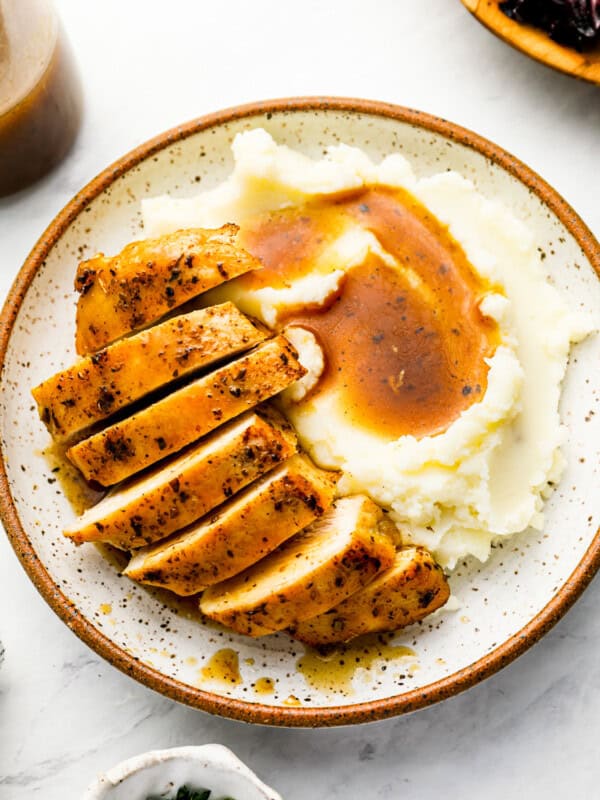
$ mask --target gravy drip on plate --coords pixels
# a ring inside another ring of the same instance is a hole
[[[296,668],[303,676],[311,688],[330,694],[353,695],[353,681],[359,670],[366,670],[371,673],[372,680],[377,680],[377,675],[390,670],[399,673],[398,678],[401,682],[415,665],[417,657],[416,652],[409,647],[391,643],[395,634],[367,634],[349,643],[326,649],[322,652],[307,647],[305,654],[297,661]]]
[[[106,494],[106,490],[102,487],[88,483],[80,472],[69,460],[66,455],[68,445],[64,443],[51,442],[40,454],[46,461],[51,473],[47,478],[49,484],[57,484],[77,515],[83,514],[86,510],[100,501]]]
[[[419,437],[443,432],[460,414],[486,392],[488,366],[483,359],[492,355],[499,339],[496,323],[480,314],[479,300],[493,288],[477,275],[460,246],[441,223],[408,192],[376,186],[343,196],[331,196],[303,206],[274,211],[244,226],[244,245],[262,260],[263,268],[241,279],[249,290],[269,286],[278,288],[313,271],[315,260],[339,235],[354,224],[373,233],[398,266],[390,266],[372,252],[363,263],[348,270],[338,295],[324,308],[296,308],[280,323],[300,325],[314,333],[324,351],[326,367],[321,379],[304,403],[322,392],[336,391],[348,421],[392,440],[407,433]]]
[[[239,657],[237,652],[230,648],[223,648],[212,655],[206,665],[199,670],[200,683],[211,681],[229,685],[236,685],[242,683],[242,680],[239,668]]]

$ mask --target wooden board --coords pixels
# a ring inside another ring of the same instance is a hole
[[[585,53],[580,53],[572,48],[561,45],[551,40],[547,34],[529,25],[522,24],[508,18],[499,8],[499,0],[460,0],[463,4],[477,19],[502,40],[542,63],[568,74],[600,85],[600,45]]]

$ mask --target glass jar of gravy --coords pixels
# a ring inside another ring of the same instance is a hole
[[[0,196],[7,195],[25,187],[46,173],[66,154],[72,143],[79,127],[81,112],[81,87],[71,54],[57,16],[50,0],[0,0]]]

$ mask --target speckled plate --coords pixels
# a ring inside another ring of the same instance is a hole
[[[3,311],[0,331],[0,357],[2,361],[0,499],[3,520],[17,554],[37,588],[66,624],[104,658],[146,685],[170,697],[208,711],[253,722],[295,726],[310,726],[358,723],[411,711],[455,694],[498,670],[536,642],[566,611],[590,581],[600,564],[600,546],[597,468],[600,439],[600,416],[597,369],[600,347],[597,335],[573,349],[562,401],[562,415],[569,431],[565,452],[568,463],[564,478],[549,503],[544,533],[525,532],[495,549],[489,563],[466,562],[456,570],[451,583],[462,604],[459,611],[443,613],[398,635],[384,657],[356,671],[351,687],[340,681],[339,658],[332,660],[313,684],[295,668],[305,649],[282,633],[254,641],[200,624],[188,608],[169,601],[166,594],[134,586],[93,546],[74,547],[60,532],[75,514],[41,453],[49,439],[33,408],[28,388],[75,360],[73,274],[78,260],[99,250],[112,253],[140,234],[140,198],[165,192],[186,196],[217,184],[231,169],[230,143],[237,132],[262,125],[278,140],[317,157],[326,145],[341,141],[362,147],[376,160],[389,152],[404,152],[420,175],[453,168],[472,179],[482,193],[506,203],[534,231],[546,271],[573,307],[595,313],[600,307],[600,251],[598,243],[570,207],[537,175],[498,147],[450,123],[414,111],[369,101],[311,98],[267,102],[221,112],[171,130],[125,156],[85,187],[53,221],[23,266]],[[214,653],[228,647],[239,656],[239,682],[207,682],[205,668]]]

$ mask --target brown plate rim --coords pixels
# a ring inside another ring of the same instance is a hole
[[[543,31],[525,23],[520,23],[505,16],[508,31],[514,30],[514,36],[510,35],[499,27],[493,24],[487,16],[479,10],[483,0],[461,0],[462,3],[477,21],[495,36],[508,45],[539,63],[565,75],[596,85],[600,85],[600,63],[598,63],[596,71],[590,73],[589,64],[585,62],[585,54],[567,46],[554,41]],[[519,28],[525,28],[531,38],[535,36],[537,42],[544,44],[544,48],[548,55],[544,55],[531,47],[527,43],[519,33]],[[559,60],[552,60],[551,54],[565,56],[570,60],[577,55],[584,59],[579,68],[570,68]]]
[[[574,571],[544,608],[518,632],[472,664],[436,682],[392,697],[349,705],[312,708],[272,706],[223,697],[180,682],[143,663],[112,642],[81,613],[53,581],[38,557],[21,523],[9,486],[4,445],[0,441],[0,517],[19,560],[42,597],[75,634],[111,664],[148,687],[174,700],[211,713],[247,722],[293,727],[313,727],[355,724],[378,720],[417,710],[457,694],[497,672],[534,644],[562,617],[584,590],[600,567],[600,528]],[[317,96],[266,100],[230,108],[198,118],[163,133],[134,149],[103,171],[74,196],[50,224],[33,248],[15,279],[0,315],[0,364],[3,371],[11,333],[27,290],[50,250],[71,223],[93,199],[127,171],[156,153],[202,130],[252,116],[301,111],[331,111],[362,114],[390,119],[438,134],[453,142],[469,147],[501,167],[535,193],[573,235],[600,278],[600,245],[584,222],[559,194],[531,169],[497,145],[462,127],[424,112],[373,100]]]

